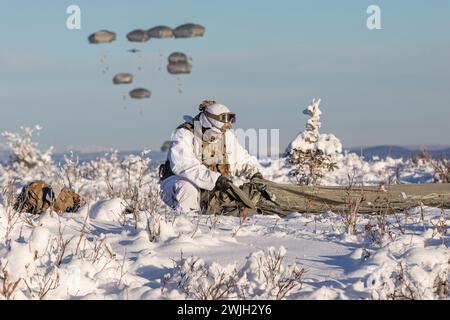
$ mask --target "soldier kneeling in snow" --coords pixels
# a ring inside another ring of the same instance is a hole
[[[25,212],[35,214],[40,214],[50,209],[58,213],[71,212],[75,212],[79,209],[81,201],[80,196],[73,191],[66,187],[54,186],[53,187],[47,184],[43,181],[34,181],[23,188],[21,192],[18,196],[14,205],[14,209],[20,212]]]
[[[242,176],[246,178],[261,177],[259,163],[256,158],[250,155],[238,142],[234,134],[229,130],[235,121],[235,115],[226,106],[211,100],[205,100],[199,107],[200,113],[194,117],[185,117],[186,122],[177,127],[171,138],[167,161],[160,168],[161,187],[163,201],[173,208],[182,212],[199,211],[206,208],[211,209],[211,195],[221,193],[219,197],[225,196],[225,192],[229,187],[231,182],[230,178],[234,176]]]

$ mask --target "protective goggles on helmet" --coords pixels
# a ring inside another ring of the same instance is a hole
[[[217,115],[211,113],[206,110],[203,110],[204,114],[209,118],[225,123],[235,123],[236,121],[236,117],[235,113],[230,112]]]

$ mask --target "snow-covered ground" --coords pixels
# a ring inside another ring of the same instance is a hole
[[[450,211],[437,208],[419,208],[387,218],[364,215],[358,217],[356,234],[350,235],[346,230],[345,218],[329,211],[316,215],[293,213],[286,218],[256,215],[243,222],[236,217],[185,215],[172,211],[158,200],[157,171],[148,158],[134,155],[118,160],[114,155],[81,164],[67,158],[65,165],[43,164],[31,169],[17,163],[9,167],[0,165],[0,289],[0,299],[200,299],[204,298],[293,299],[448,299],[450,253],[448,227]],[[327,175],[323,184],[346,185],[350,175],[357,181],[372,184],[389,181],[405,183],[430,182],[433,176],[432,168],[424,163],[419,165],[406,161],[393,159],[366,161],[354,154],[337,156],[338,170]],[[77,213],[32,215],[15,213],[11,208],[11,195],[17,194],[22,186],[35,179],[43,179],[50,183],[59,181],[71,186],[86,199],[86,203]],[[261,160],[264,177],[281,182],[290,182],[283,160]]]

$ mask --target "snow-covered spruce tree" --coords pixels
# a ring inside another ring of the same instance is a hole
[[[2,133],[2,136],[6,138],[8,147],[11,149],[12,153],[10,159],[10,164],[18,164],[30,169],[32,168],[44,166],[52,163],[52,153],[53,149],[52,147],[45,151],[41,151],[38,147],[38,143],[33,141],[33,134],[43,129],[38,125],[32,128],[26,127],[20,127],[24,134],[17,133],[13,133],[6,131]]]
[[[338,165],[333,161],[335,155],[342,152],[342,146],[338,138],[331,134],[319,134],[319,128],[321,127],[320,116],[322,113],[319,108],[321,99],[313,99],[312,103],[302,112],[310,117],[307,122],[305,131],[301,132],[289,145],[285,153],[289,163],[292,167],[290,174],[294,177],[299,184],[312,185],[318,184],[326,171],[332,171],[336,169]]]

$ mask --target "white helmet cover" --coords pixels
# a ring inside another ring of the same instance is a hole
[[[203,112],[200,117],[200,122],[203,128],[210,128],[215,131],[220,132],[224,124],[223,122],[207,117]],[[207,111],[215,115],[219,115],[224,113],[228,113],[230,112],[229,108],[222,104],[217,104],[217,103],[211,105],[207,107]]]

